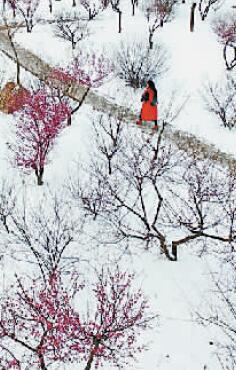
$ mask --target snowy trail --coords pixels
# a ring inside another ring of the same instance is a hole
[[[212,144],[204,143],[194,135],[168,125],[165,131],[165,137],[174,142],[177,146],[191,155],[191,153],[198,154],[199,158],[209,158],[224,166],[230,165],[236,168],[236,160],[233,156],[222,151]],[[61,91],[67,96],[76,101],[80,101],[86,90],[85,88],[77,83],[67,84],[55,79],[55,77],[53,80],[49,77],[53,70],[52,66],[45,62],[38,56],[16,43],[15,44],[19,62],[22,67],[42,81],[46,82],[50,79],[50,84],[56,87],[60,87]],[[138,116],[129,109],[125,107],[109,101],[105,98],[90,91],[86,97],[86,104],[92,105],[96,110],[102,112],[116,116],[121,114],[126,122],[134,122]],[[8,57],[15,62],[17,61],[7,36],[3,30],[0,30],[0,50]]]

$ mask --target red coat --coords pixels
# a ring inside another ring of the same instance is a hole
[[[154,121],[158,119],[158,113],[157,104],[153,105],[151,105],[151,101],[152,102],[154,97],[154,93],[152,89],[150,88],[148,88],[144,90],[143,96],[148,94],[148,99],[147,101],[143,101],[142,105],[141,114],[141,120],[146,121]]]

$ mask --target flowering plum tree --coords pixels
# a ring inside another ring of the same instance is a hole
[[[0,344],[0,348],[1,352],[0,361],[1,369],[8,370],[21,370],[20,362],[17,359],[9,349],[4,346]]]
[[[96,368],[100,368],[105,362],[112,363],[118,367],[128,363],[130,359],[134,358],[136,353],[144,350],[144,346],[138,344],[137,340],[142,331],[150,327],[150,323],[154,316],[146,314],[149,307],[148,300],[144,298],[140,289],[135,292],[132,288],[132,283],[135,275],[125,272],[121,272],[117,266],[115,272],[108,270],[101,272],[98,277],[98,281],[93,290],[95,296],[96,308],[84,329],[85,335],[85,339],[84,343],[85,349],[85,357],[87,362],[85,370],[90,370],[93,362]]]
[[[74,58],[71,64],[66,68],[62,68],[54,69],[48,77],[48,81],[49,85],[53,86],[57,86],[60,97],[64,93],[68,96],[73,98],[73,94],[74,90],[79,88],[79,85],[82,85],[85,89],[81,99],[75,108],[71,108],[71,111],[68,120],[68,125],[72,124],[71,123],[72,115],[78,111],[82,105],[91,88],[96,88],[102,85],[105,79],[110,75],[113,70],[113,65],[110,60],[102,55],[96,55],[95,53],[85,52],[80,50]]]
[[[30,94],[23,109],[17,116],[16,131],[16,141],[14,144],[10,144],[9,147],[14,153],[14,160],[17,166],[25,169],[26,170],[34,170],[37,178],[38,185],[43,185],[43,178],[44,168],[47,161],[49,152],[52,148],[56,138],[64,126],[63,123],[70,113],[70,109],[66,103],[60,101],[57,97],[49,96],[49,93],[45,90],[40,90],[35,93]]]
[[[224,18],[220,18],[215,21],[213,25],[213,28],[215,32],[218,37],[220,43],[223,44],[223,55],[225,62],[227,70],[232,70],[236,65],[236,21],[235,17],[228,15],[227,14]]]
[[[17,292],[4,300],[2,307],[2,315],[0,321],[0,345],[4,348],[8,346],[9,352],[1,352],[0,357],[1,364],[7,362],[7,369],[25,370],[29,368],[33,370],[47,370],[53,364],[77,362],[81,359],[85,361],[85,370],[90,370],[93,364],[98,369],[104,362],[113,363],[118,366],[134,358],[134,354],[143,350],[144,346],[138,345],[137,339],[141,332],[151,326],[150,322],[153,318],[148,312],[148,302],[143,296],[141,290],[133,291],[132,286],[133,274],[121,273],[118,267],[115,272],[103,271],[99,274],[97,283],[95,283],[93,291],[95,300],[94,311],[86,321],[82,321],[80,315],[73,307],[73,299],[83,286],[78,282],[78,277],[70,276],[73,289],[69,289],[63,284],[60,272],[54,272],[49,279],[47,284],[39,284],[40,280],[34,280],[29,288],[25,288],[21,280],[17,280]]]
[[[39,369],[46,370],[50,362],[67,362],[70,358],[70,341],[78,330],[80,323],[79,317],[73,309],[71,305],[71,296],[61,282],[60,275],[54,272],[50,277],[46,286],[41,284],[35,279],[29,289],[25,288],[21,280],[17,279],[17,292],[5,300],[2,307],[2,316],[0,322],[0,338],[1,344],[8,343],[9,347],[13,346],[11,352],[20,353],[19,360],[15,359],[20,366],[19,369],[28,369],[29,367],[33,370]],[[0,362],[3,361],[0,354]]]

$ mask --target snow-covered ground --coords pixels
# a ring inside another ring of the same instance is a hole
[[[189,32],[189,22],[190,4],[187,2],[179,6],[174,20],[164,25],[163,29],[157,30],[154,36],[154,42],[161,42],[168,52],[167,64],[170,69],[159,80],[155,81],[158,87],[160,120],[162,116],[162,108],[175,91],[176,99],[180,102],[186,101],[184,108],[178,118],[173,124],[180,129],[191,133],[204,140],[214,144],[223,151],[236,155],[235,143],[236,135],[235,129],[230,131],[221,126],[221,122],[204,108],[204,98],[202,98],[203,87],[209,82],[213,84],[223,81],[226,75],[226,71],[222,54],[222,46],[217,42],[217,38],[212,29],[211,22],[218,13],[211,11],[206,21],[201,21],[199,13],[196,12],[194,33]],[[135,18],[131,14],[131,3],[123,2],[122,34],[118,34],[118,19],[110,8],[100,15],[96,21],[89,24],[90,36],[79,43],[79,48],[89,48],[114,57],[113,52],[119,48],[121,41],[141,40],[148,41],[147,23],[142,13],[137,8]],[[69,63],[73,55],[70,43],[55,37],[52,25],[35,25],[32,34],[28,34],[24,31],[17,33],[16,40],[26,48],[31,50],[36,54],[53,65],[64,66]],[[131,106],[135,111],[139,110],[140,105],[139,101],[141,92],[125,87],[121,81],[114,80],[99,89],[107,96],[114,98],[121,104]],[[65,2],[56,3],[55,14],[65,7]],[[231,6],[234,2],[228,1],[223,9],[229,9],[234,14],[236,10]],[[140,31],[137,33],[137,26]],[[232,76],[235,71],[231,71]]]
[[[199,307],[208,303],[213,297],[211,280],[209,276],[215,265],[213,260],[197,256],[186,248],[180,252],[179,261],[172,263],[146,251],[131,257],[127,256],[121,260],[122,266],[135,270],[142,284],[143,291],[150,297],[152,309],[159,314],[159,325],[150,333],[145,334],[143,340],[149,342],[149,350],[141,354],[138,361],[125,369],[140,370],[153,369],[170,370],[220,370],[221,368],[215,356],[215,346],[210,344],[218,339],[215,333],[197,323],[195,314]],[[225,70],[221,47],[218,43],[208,20],[202,23],[196,11],[196,22],[194,34],[189,32],[189,21],[190,3],[180,5],[175,19],[155,34],[154,41],[160,40],[169,52],[169,71],[156,81],[158,90],[160,118],[162,114],[162,107],[175,90],[178,102],[188,99],[183,109],[173,124],[177,128],[194,134],[204,141],[215,144],[220,149],[236,156],[236,130],[229,131],[221,126],[216,117],[205,110],[201,94],[203,86],[207,81],[216,82],[225,76]],[[65,129],[58,139],[45,173],[45,184],[59,190],[68,177],[75,162],[78,158],[86,163],[91,147],[91,122],[95,113],[85,104],[74,118],[72,126]],[[123,2],[123,7],[128,9],[124,14],[122,21],[123,26],[122,33],[118,35],[118,20],[115,13],[110,10],[106,11],[92,24],[89,39],[80,43],[111,54],[119,46],[121,40],[137,38],[147,40],[146,24],[141,13],[137,10],[135,17],[131,17],[131,5],[129,0]],[[66,65],[72,57],[71,46],[66,42],[54,37],[51,25],[36,25],[31,35],[23,31],[17,33],[16,40],[24,46],[53,65]],[[21,193],[23,180],[33,202],[37,202],[43,190],[37,187],[34,176],[23,175],[9,163],[7,144],[11,139],[12,132],[11,127],[14,123],[14,119],[0,112],[0,167],[1,179],[6,178],[17,183]],[[130,106],[137,111],[140,106],[140,91],[135,91],[125,86],[119,79],[115,78],[97,91],[121,104]],[[0,241],[0,252],[3,256],[0,262],[2,288],[13,276],[13,271],[23,275],[27,264],[16,262],[7,254],[3,240]],[[5,72],[4,80],[11,79],[14,72],[14,65],[8,61],[6,70],[6,57],[0,56],[0,69]],[[65,6],[65,0],[55,4],[56,11]],[[48,14],[42,6],[38,16]],[[81,364],[67,369],[84,369]],[[90,251],[91,264],[96,253]],[[107,370],[113,369],[107,365],[103,368]],[[30,77],[25,74],[25,80]]]

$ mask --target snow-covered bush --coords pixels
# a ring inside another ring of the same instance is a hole
[[[206,109],[216,115],[219,120],[220,120],[224,127],[231,129],[236,127],[236,82],[233,76],[227,75],[226,81],[220,81],[214,85],[210,83],[204,87],[203,91],[202,96],[204,100]]]
[[[116,62],[116,70],[117,74],[121,79],[125,81],[128,86],[135,88],[139,88],[145,86],[147,79],[154,79],[158,76],[162,75],[167,69],[167,54],[164,48],[161,44],[156,44],[151,51],[146,44],[142,42],[136,41],[132,43],[121,43],[119,49],[116,54],[115,58]]]

